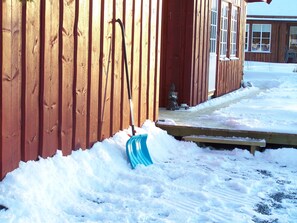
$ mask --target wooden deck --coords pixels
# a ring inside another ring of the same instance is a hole
[[[195,142],[198,144],[202,144],[207,143],[216,144],[235,145],[246,146],[250,146],[250,151],[252,155],[255,155],[255,151],[260,147],[266,147],[266,143],[265,139],[254,139],[246,137],[230,137],[214,136],[196,135],[193,135],[189,136],[184,136],[182,139],[186,141],[190,141]]]
[[[156,126],[162,129],[167,131],[171,135],[177,137],[182,137],[192,135],[220,136],[225,137],[245,137],[257,139],[265,139],[267,145],[278,145],[282,147],[286,146],[287,147],[293,147],[297,148],[297,134],[285,133],[269,132],[259,131],[241,130],[229,129],[209,128],[192,126],[180,125],[167,125],[156,123]]]

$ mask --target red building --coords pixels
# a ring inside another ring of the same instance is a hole
[[[207,100],[211,97],[217,97],[240,88],[243,73],[246,9],[247,3],[260,2],[256,0],[249,1],[239,0],[187,0],[185,1],[173,0],[163,2],[162,44],[160,88],[160,106],[167,107],[167,99],[171,84],[175,84],[179,99],[179,103],[185,103],[192,106],[196,105]],[[271,1],[261,1],[264,2],[269,3]]]
[[[297,5],[295,0],[283,0],[281,1],[274,1],[269,5],[261,3],[252,4],[248,6],[247,14],[247,18],[245,48],[245,52],[246,60],[253,61],[297,63]]]
[[[18,167],[20,161],[36,160],[40,157],[48,157],[54,155],[59,148],[67,156],[73,150],[90,148],[94,142],[111,136],[120,130],[128,127],[130,123],[127,88],[124,77],[122,46],[122,38],[120,28],[113,21],[119,17],[125,23],[128,59],[136,125],[141,125],[146,119],[157,120],[159,104],[165,107],[170,84],[175,83],[181,101],[193,106],[206,100],[211,96],[218,96],[239,88],[242,77],[243,51],[246,10],[246,3],[255,1],[234,0],[140,0],[112,1],[108,0],[72,1],[61,0],[53,1],[29,1],[7,0],[0,3],[0,71],[1,75],[0,86],[0,180],[9,172]]]

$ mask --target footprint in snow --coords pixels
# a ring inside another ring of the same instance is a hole
[[[254,216],[252,220],[254,223],[280,223],[278,219],[274,219],[266,220],[267,219],[264,220],[260,219],[255,216]]]
[[[1,204],[0,205],[0,211],[4,210],[5,211],[9,210],[7,209],[9,208]]]
[[[266,170],[256,170],[256,171],[266,177],[273,177],[273,176],[271,172]]]
[[[158,213],[158,216],[162,218],[168,218],[170,214],[169,211],[163,211],[160,213]]]
[[[283,180],[277,180],[276,183],[280,185],[291,184],[291,181]]]
[[[271,215],[271,209],[267,204],[260,202],[262,203],[258,203],[256,206],[256,207],[255,211],[263,215]]]
[[[98,204],[99,205],[105,203],[105,202],[98,198],[91,200],[92,202]]]

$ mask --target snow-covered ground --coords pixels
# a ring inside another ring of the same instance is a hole
[[[209,127],[229,129],[248,130],[293,133],[297,134],[297,64],[280,64],[253,62],[245,62],[245,73],[244,77],[245,81],[253,84],[253,87],[242,88],[236,91],[221,97],[216,98],[201,104],[186,111],[182,109],[174,112],[161,109],[159,118],[164,120],[169,118],[174,120],[177,124],[191,125],[203,127]]]
[[[140,165],[133,171],[129,166],[125,152],[125,144],[128,139],[127,130],[119,132],[113,137],[94,145],[92,149],[84,151],[80,150],[76,151],[70,156],[63,157],[59,151],[54,157],[20,164],[19,168],[8,174],[0,184],[0,222],[54,222],[131,222],[182,223],[186,222],[201,223],[247,223],[251,222],[262,223],[297,223],[297,150],[290,148],[277,149],[273,150],[267,149],[264,153],[256,152],[254,157],[246,150],[237,149],[220,151],[209,148],[200,148],[195,143],[178,141],[164,131],[156,127],[153,122],[148,121],[136,132],[148,134],[147,145],[151,154],[154,164],[146,167]],[[246,121],[242,124],[235,113],[246,114],[242,111],[263,107],[279,111],[277,117],[290,110],[290,116],[282,120],[289,120],[278,127],[291,132],[296,121],[293,117],[297,117],[296,98],[297,73],[291,72],[279,74],[271,72],[264,72],[254,75],[253,64],[249,63],[246,67],[250,74],[249,80],[253,82],[255,87],[243,89],[217,101],[213,100],[191,110],[202,110],[217,104],[223,104],[225,99],[229,103],[231,97],[238,109],[228,109],[227,105],[223,108],[225,116],[220,117],[228,119],[228,112],[240,125],[247,126]],[[244,107],[240,109],[240,99],[246,100],[245,92],[255,91],[254,97],[259,99],[241,103]],[[265,115],[255,114],[259,121],[248,125],[255,127],[270,114]],[[277,102],[276,95],[284,102]]]

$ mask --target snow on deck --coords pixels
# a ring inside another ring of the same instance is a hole
[[[275,63],[245,62],[244,81],[252,83],[253,87],[242,88],[233,92],[198,105],[187,110],[169,111],[165,109],[161,108],[159,114],[159,119],[168,120],[173,120],[176,124],[210,128],[218,128],[240,130],[247,130],[273,132],[288,133],[297,134],[297,73],[297,64],[279,64]]]

